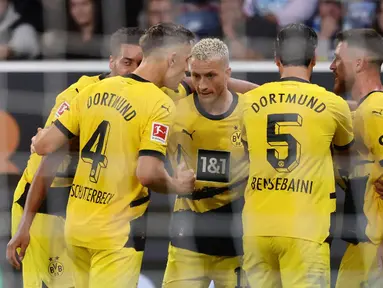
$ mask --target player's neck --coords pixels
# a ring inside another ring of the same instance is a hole
[[[212,115],[220,115],[226,113],[229,109],[233,101],[233,96],[231,92],[227,89],[225,89],[222,94],[212,101],[208,101],[211,99],[205,99],[199,98],[199,101],[203,110]]]
[[[161,66],[156,63],[145,61],[143,61],[140,65],[133,73],[151,82],[157,86],[157,87],[162,88],[163,86],[163,70]]]
[[[293,66],[289,67],[284,67],[281,69],[280,70],[280,74],[281,78],[295,77],[298,78],[308,81],[310,81],[311,73],[311,72],[308,68],[300,66]]]
[[[358,102],[365,96],[373,91],[382,90],[383,88],[380,76],[380,73],[376,72],[377,73],[365,73],[361,74],[356,77],[355,82],[351,90],[351,95],[352,99]]]

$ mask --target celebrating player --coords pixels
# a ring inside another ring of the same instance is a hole
[[[142,249],[137,249],[137,244],[129,234],[132,228],[129,222],[142,216],[146,210],[149,198],[146,186],[158,192],[178,192],[189,191],[193,188],[194,174],[189,171],[179,171],[176,178],[170,178],[164,169],[162,159],[166,149],[167,137],[173,116],[173,101],[157,87],[165,86],[175,90],[184,76],[187,58],[189,57],[193,35],[190,31],[174,24],[159,24],[148,30],[141,40],[144,58],[139,68],[127,78],[113,77],[86,88],[72,101],[70,110],[65,112],[48,130],[36,139],[36,152],[45,155],[56,150],[67,142],[67,137],[80,136],[80,159],[70,193],[65,226],[67,241],[75,268],[75,284],[79,287],[103,287],[107,285],[113,287],[134,286],[137,282],[142,260]],[[29,206],[32,210],[39,205],[37,201]],[[25,213],[29,223],[32,217]]]
[[[244,267],[251,287],[325,287],[329,285],[330,271],[329,243],[325,240],[329,237],[330,215],[335,209],[335,187],[333,165],[330,149],[332,145],[338,150],[346,150],[353,142],[353,136],[350,110],[345,100],[321,87],[309,82],[315,62],[315,49],[317,45],[317,35],[312,29],[302,24],[291,24],[282,29],[278,34],[275,45],[275,60],[280,72],[281,77],[280,81],[265,84],[245,95],[244,125],[243,138],[248,144],[250,163],[249,179],[245,194],[245,203],[243,211],[244,243]]]
[[[64,228],[64,220],[61,216],[65,213],[67,201],[78,157],[72,158],[68,155],[59,169],[53,184],[48,190],[47,198],[39,209],[29,233],[20,232],[16,234],[20,222],[24,222],[26,218],[22,218],[23,210],[32,181],[41,161],[41,157],[36,154],[32,154],[15,191],[12,209],[12,235],[16,235],[15,240],[21,235],[31,239],[25,242],[29,247],[25,255],[26,245],[21,246],[20,259],[23,263],[23,277],[24,287],[41,287],[42,280],[48,287],[73,287],[71,263],[67,255],[63,236]],[[136,69],[142,60],[142,51],[138,41],[144,32],[137,28],[121,28],[112,35],[111,40],[110,73],[91,77],[83,76],[79,80],[57,96],[55,104],[44,126],[47,127],[68,108],[72,99],[87,86],[95,83],[109,76],[124,75]],[[16,268],[20,268],[20,263],[16,260],[15,250],[19,242],[11,240],[8,246],[7,258]],[[56,157],[60,164],[63,157]],[[21,224],[21,228],[30,226]]]
[[[376,284],[377,266],[376,256],[378,245],[383,239],[383,201],[375,191],[374,183],[383,172],[382,166],[383,152],[383,119],[381,113],[383,109],[383,89],[380,76],[380,72],[383,59],[383,40],[377,32],[371,29],[353,29],[339,33],[337,37],[338,43],[335,53],[335,58],[330,67],[335,75],[335,85],[334,89],[336,93],[350,92],[353,100],[358,102],[358,106],[354,114],[354,130],[357,154],[353,160],[353,169],[350,173],[349,188],[346,194],[345,202],[342,238],[349,243],[340,265],[336,287],[365,287]]]
[[[208,39],[200,40],[193,48],[189,65],[192,83],[196,90],[194,94],[178,102],[174,125],[170,136],[168,152],[174,166],[181,162],[186,163],[187,167],[196,171],[195,191],[185,196],[177,196],[171,224],[171,240],[163,287],[208,287],[212,280],[217,287],[236,287],[235,269],[241,266],[240,258],[242,254],[241,221],[236,221],[243,205],[243,194],[248,175],[248,162],[247,155],[241,141],[240,119],[242,110],[243,96],[231,91],[227,87],[231,72],[229,65],[229,52],[227,46],[220,39]]]

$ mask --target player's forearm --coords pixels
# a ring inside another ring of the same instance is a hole
[[[46,196],[47,191],[51,185],[56,174],[57,169],[62,162],[65,156],[63,149],[57,152],[44,157],[43,158],[36,172],[30,187],[26,201],[23,216],[20,223],[20,226],[28,229],[32,224],[34,218],[42,203]]]
[[[143,186],[147,187],[152,191],[154,191],[163,194],[170,194],[175,193],[176,189],[175,179],[170,176],[166,170],[165,167],[158,167],[158,169],[154,170],[151,174],[151,176],[147,177],[144,179],[141,178],[141,182]]]

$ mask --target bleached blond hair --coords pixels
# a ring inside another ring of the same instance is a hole
[[[214,58],[217,59],[223,59],[228,65],[229,61],[229,51],[228,47],[224,42],[219,39],[215,38],[204,38],[195,44],[193,48],[192,47],[191,57],[196,59],[199,60],[205,61],[206,60],[210,60]]]

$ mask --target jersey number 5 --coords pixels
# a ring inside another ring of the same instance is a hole
[[[110,123],[107,121],[102,121],[94,132],[93,134],[84,147],[81,151],[81,158],[83,161],[92,165],[89,177],[90,181],[94,183],[98,183],[101,168],[106,168],[108,164],[108,160],[105,153],[107,146],[110,129]]]
[[[286,173],[293,171],[299,164],[301,155],[301,144],[290,134],[281,133],[281,127],[298,126],[302,126],[302,117],[298,114],[292,113],[290,114],[272,114],[268,115],[267,132],[267,141],[270,146],[276,148],[267,149],[267,160],[277,172]],[[287,148],[287,154],[282,150]]]

